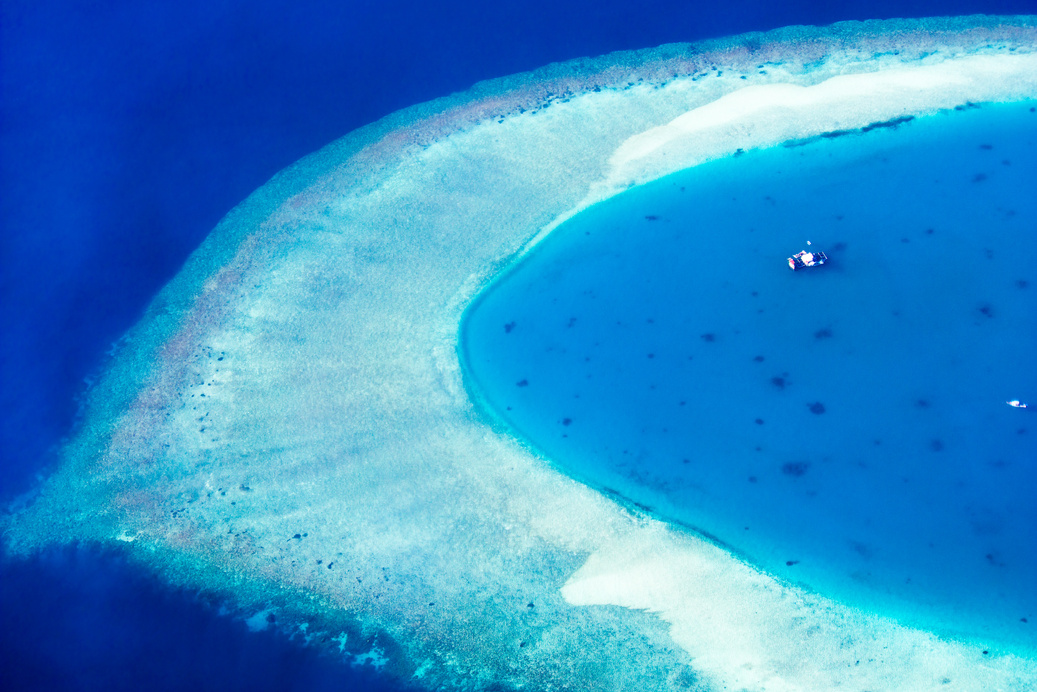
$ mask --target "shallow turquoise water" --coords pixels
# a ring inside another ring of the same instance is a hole
[[[853,604],[947,633],[984,637],[1029,648],[1037,645],[1037,412],[1007,407],[1006,399],[1037,399],[1037,120],[1033,103],[966,108],[889,127],[749,153],[673,175],[599,204],[559,228],[470,308],[462,328],[464,360],[475,391],[500,418],[569,474],[711,536],[765,569]],[[792,273],[785,260],[809,241],[832,258],[824,268]]]

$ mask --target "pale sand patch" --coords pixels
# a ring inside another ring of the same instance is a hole
[[[971,102],[1023,100],[1033,93],[1037,74],[1037,55],[1018,55],[1011,66],[998,57],[979,55],[931,64],[836,76],[810,86],[791,83],[775,83],[747,86],[687,112],[665,124],[634,135],[620,145],[610,159],[611,168],[605,180],[593,185],[586,198],[547,227],[548,232],[584,209],[636,185],[647,183],[692,166],[727,156],[735,152],[771,147],[793,139],[805,139],[834,131],[855,130],[884,120],[928,114]]]
[[[477,689],[495,684],[538,689],[1023,689],[1037,680],[1035,659],[981,650],[860,613],[769,577],[701,538],[668,528],[563,475],[502,431],[465,388],[456,339],[463,310],[490,280],[565,218],[624,187],[735,151],[979,101],[1010,101],[1037,94],[1033,19],[860,23],[747,36],[698,47],[675,46],[546,68],[397,114],[298,163],[229,214],[130,334],[90,396],[82,428],[66,447],[64,464],[42,487],[37,501],[5,518],[4,544],[14,554],[69,540],[118,544],[174,584],[216,591],[283,624],[293,621],[329,651],[430,685]]]
[[[704,160],[692,153],[694,144],[707,140],[714,155],[716,144],[728,139],[741,143],[743,149],[772,146],[795,136],[803,137],[839,130],[857,129],[895,114],[916,114],[951,108],[966,101],[1009,100],[1031,94],[1037,67],[1037,56],[1021,56],[1007,74],[1004,60],[989,56],[975,56],[936,64],[833,77],[815,85],[776,84],[748,86],[675,118],[669,123],[631,137],[620,146],[612,158],[608,184],[619,190],[651,180]]]
[[[708,548],[659,524],[615,540],[592,556],[562,589],[568,602],[581,605],[620,605],[657,614],[671,624],[670,636],[692,655],[692,667],[729,689],[790,690],[834,690],[852,683],[864,689],[906,690],[949,689],[1023,689],[1033,684],[1034,661],[1007,654],[993,662],[973,645],[942,641],[932,635],[851,609],[798,588],[779,585],[749,566],[726,558],[720,548]]]

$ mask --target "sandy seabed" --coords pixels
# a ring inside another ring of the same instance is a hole
[[[554,65],[536,72],[477,85],[469,92],[408,109],[352,134],[282,172],[227,216],[127,335],[86,403],[82,425],[63,451],[63,463],[32,499],[4,515],[4,544],[9,559],[64,541],[119,545],[171,583],[229,599],[258,628],[271,620],[321,647],[429,688],[853,690],[1020,690],[1037,686],[1037,653],[983,644],[985,632],[950,640],[854,609],[765,574],[700,536],[667,525],[569,478],[504,431],[466,388],[457,343],[462,312],[491,280],[560,223],[599,200],[669,173],[732,153],[982,102],[1009,102],[1037,97],[1037,18],[976,18],[850,23],[824,28],[795,28]]]

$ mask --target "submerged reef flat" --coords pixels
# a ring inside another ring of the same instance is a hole
[[[471,91],[400,112],[341,140],[279,174],[224,219],[123,341],[86,402],[81,426],[63,450],[63,465],[43,483],[34,501],[4,516],[4,546],[9,559],[67,541],[119,546],[172,584],[228,599],[258,628],[272,623],[317,645],[420,687],[466,689],[1027,689],[1037,684],[1037,652],[987,644],[981,637],[950,640],[854,609],[762,572],[713,542],[572,480],[504,431],[467,388],[457,352],[461,314],[486,285],[560,223],[598,201],[675,171],[750,149],[858,130],[955,107],[1037,98],[1037,18],[976,18],[850,23],[824,28],[797,28],[577,61],[475,86]]]

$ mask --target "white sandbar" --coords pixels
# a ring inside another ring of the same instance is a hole
[[[35,504],[5,518],[5,548],[15,555],[67,540],[118,544],[172,582],[231,597],[243,611],[269,613],[331,650],[431,686],[614,689],[878,689],[1013,690],[1037,684],[1037,658],[967,640],[951,641],[852,609],[768,576],[707,541],[631,510],[563,475],[498,429],[466,392],[457,353],[461,312],[493,277],[563,219],[612,194],[688,166],[746,149],[982,102],[1037,97],[1037,33],[1034,18],[971,18],[797,28],[551,66],[396,114],[333,145],[286,170],[226,217],[128,336],[89,398],[82,427],[64,450],[65,463],[42,487]]]

